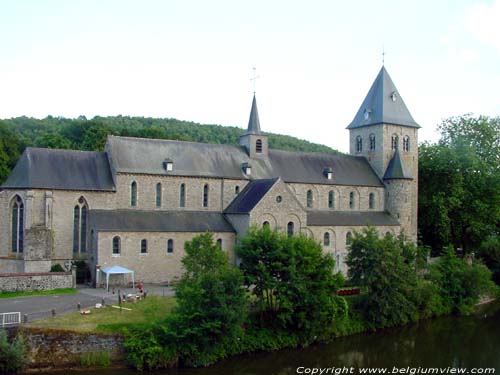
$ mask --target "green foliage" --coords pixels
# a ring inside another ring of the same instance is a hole
[[[23,370],[27,364],[24,341],[19,335],[13,342],[9,343],[7,337],[6,331],[0,328],[0,374],[8,374],[15,373],[19,372]]]
[[[473,311],[474,305],[479,302],[480,296],[495,292],[495,286],[491,279],[491,272],[483,265],[479,263],[468,264],[463,260],[456,257],[452,247],[448,247],[444,251],[441,257],[437,263],[431,267],[431,279],[438,287],[443,301],[442,302],[446,312],[453,312],[463,314],[467,314]]]
[[[0,120],[0,185],[5,180],[17,161],[21,153],[25,146],[23,141],[18,137],[14,131],[13,131]]]
[[[262,229],[252,228],[240,242],[237,248],[236,252],[241,261],[240,266],[244,273],[246,286],[257,299],[257,308],[260,314],[260,326],[267,326],[299,332],[306,339],[318,335],[337,318],[344,319],[347,314],[347,306],[344,299],[335,295],[340,284],[338,278],[333,274],[334,260],[330,255],[324,255],[321,246],[313,240],[303,235],[289,236],[266,227]]]
[[[415,301],[414,291],[417,284],[417,279],[414,267],[416,250],[414,245],[405,241],[404,237],[396,238],[389,234],[380,239],[375,228],[369,227],[360,232],[354,234],[347,260],[351,282],[364,288],[367,292],[362,298],[358,307],[362,310],[364,317],[369,325],[373,328],[390,326],[407,323],[418,319],[418,313]]]
[[[58,263],[57,263],[53,265],[52,264],[50,271],[51,272],[65,272],[64,268]]]
[[[12,298],[32,296],[47,295],[71,294],[76,294],[78,289],[72,288],[60,288],[58,289],[48,290],[36,291],[32,291],[10,292],[0,292],[0,299],[5,298]]]
[[[91,352],[83,353],[80,358],[80,365],[83,367],[109,367],[110,363],[109,353],[105,351],[101,351],[97,352]]]
[[[480,259],[482,259],[486,266],[492,271],[493,275],[493,279],[496,283],[496,284],[500,285],[500,235],[492,235],[484,240],[481,244],[477,254]]]
[[[500,157],[500,118],[490,118],[482,116],[476,118],[466,115],[459,117],[453,117],[443,121],[439,128],[441,132],[441,139],[438,144],[422,144],[419,150],[419,227],[423,243],[432,247],[437,256],[442,249],[450,244],[467,252],[477,249],[485,238],[493,233],[497,233],[500,226]]]

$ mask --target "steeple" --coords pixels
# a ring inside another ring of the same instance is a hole
[[[249,121],[248,124],[248,128],[246,134],[261,134],[259,117],[257,107],[255,94],[254,93],[252,104]]]
[[[385,173],[383,177],[384,180],[395,179],[406,179],[411,180],[413,179],[407,171],[401,158],[399,150],[397,149],[389,163]]]
[[[389,124],[398,125],[415,128],[420,128],[411,115],[402,98],[384,66],[383,65],[363,102],[352,122],[348,125],[347,129],[352,129],[371,125],[382,124]]]

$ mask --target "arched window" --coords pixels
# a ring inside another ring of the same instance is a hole
[[[350,246],[352,243],[352,233],[350,232],[349,231],[346,235],[346,246]]]
[[[240,187],[239,186],[235,186],[235,195],[238,195],[240,191]]]
[[[375,150],[376,146],[375,140],[375,136],[374,134],[370,134],[369,138],[370,142],[370,150]]]
[[[308,208],[312,208],[313,206],[313,194],[312,190],[308,190],[307,193],[307,206]]]
[[[335,208],[335,198],[334,191],[329,191],[328,198],[328,207],[332,209]]]
[[[326,246],[330,246],[330,234],[327,232],[324,233],[323,241],[323,245]]]
[[[82,253],[86,252],[87,220],[87,204],[84,197],[80,197],[77,204],[74,208],[73,245],[73,253]]]
[[[369,209],[374,209],[375,207],[375,197],[374,193],[370,193],[369,196]]]
[[[156,207],[161,207],[162,203],[162,185],[161,183],[157,183],[156,186]]]
[[[185,207],[185,198],[186,192],[185,185],[183,182],[180,186],[180,207]]]
[[[403,151],[408,152],[409,152],[410,148],[410,140],[409,136],[405,135],[407,136],[404,136],[403,141]]]
[[[268,221],[264,221],[263,224],[263,228],[270,228],[270,223]]]
[[[147,245],[147,241],[146,239],[142,239],[141,242],[140,250],[141,254],[146,254],[148,252]]]
[[[203,188],[203,207],[208,207],[209,195],[209,188],[208,184],[205,184]]]
[[[131,196],[130,203],[132,207],[135,207],[137,204],[137,184],[134,180],[131,185]]]
[[[119,255],[121,252],[121,241],[119,236],[114,236],[112,242],[112,254],[115,255]]]
[[[24,204],[20,196],[16,195],[12,202],[11,215],[11,239],[12,241],[11,246],[12,252],[22,253],[24,249]]]
[[[356,151],[357,153],[361,153],[362,151],[362,138],[361,136],[357,136],[356,139]]]
[[[217,239],[216,243],[219,248],[222,249],[222,239]]]
[[[256,142],[256,153],[262,153],[262,141],[261,139],[257,139]]]
[[[167,253],[173,253],[174,251],[174,243],[173,239],[168,239],[167,244]]]
[[[391,140],[391,149],[393,150],[397,150],[398,148],[398,144],[399,140],[398,135],[394,134],[393,133]]]
[[[350,209],[354,209],[355,207],[355,194],[354,192],[350,192],[349,197],[349,207]]]
[[[287,234],[289,237],[293,236],[294,232],[294,223],[292,222],[288,222],[287,227]]]

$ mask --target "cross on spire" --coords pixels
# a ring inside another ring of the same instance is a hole
[[[382,53],[382,64],[384,67],[385,63],[385,56],[386,54],[385,49],[383,44]]]
[[[253,81],[253,93],[255,97],[256,89],[256,80],[261,77],[259,76],[257,76],[256,73],[256,69],[255,67],[251,68],[253,69],[253,78],[249,79],[252,81]]]

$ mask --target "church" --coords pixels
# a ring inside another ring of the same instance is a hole
[[[27,148],[0,189],[0,273],[48,272],[53,264],[69,265],[72,260],[84,260],[88,264],[95,286],[99,268],[118,265],[135,271],[135,279],[148,283],[165,283],[173,281],[182,274],[181,260],[184,254],[184,243],[203,232],[211,232],[218,244],[236,265],[234,249],[238,240],[251,226],[275,228],[291,236],[300,233],[310,236],[322,245],[324,252],[334,255],[337,270],[347,273],[345,262],[348,244],[353,233],[368,225],[374,226],[380,234],[404,232],[411,240],[417,241],[418,126],[415,122],[386,69],[382,67],[353,120],[348,126],[350,141],[350,155],[294,152],[269,149],[267,136],[261,129],[255,94],[252,103],[247,131],[241,134],[239,146],[156,139],[109,136],[103,152]]]

